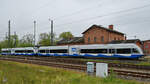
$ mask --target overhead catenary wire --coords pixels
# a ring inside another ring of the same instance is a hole
[[[94,4],[93,6],[83,9],[80,10],[75,12],[64,15],[54,18],[54,20],[58,20],[61,19],[75,15],[80,13],[84,12],[92,11],[89,9],[94,9],[92,8],[96,9],[95,6],[102,6],[103,2],[102,4],[102,0],[99,2],[97,3],[99,4]],[[104,1],[105,1],[106,0],[104,0]],[[110,0],[109,1],[110,3]],[[87,11],[87,10],[88,10],[89,11]]]
[[[54,18],[54,20],[58,20],[61,19],[75,15],[83,12],[88,12],[86,11],[94,8],[95,10],[95,6],[101,6],[101,3],[98,3],[98,4],[91,7],[90,7],[83,9],[77,11],[69,14],[64,15]]]
[[[87,18],[74,21],[70,22],[57,25],[55,26],[60,26],[70,24],[77,22],[86,21],[93,19],[98,19],[108,16],[110,16],[123,13],[130,12],[136,10],[142,9],[148,7],[150,7],[150,4],[149,4],[142,6],[129,9],[119,11],[115,12],[113,12],[106,14],[92,17]]]

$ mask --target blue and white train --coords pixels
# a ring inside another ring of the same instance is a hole
[[[31,47],[19,48],[12,48],[2,49],[2,53],[0,54],[5,55],[19,55],[36,56],[34,55],[43,56],[59,56],[82,57],[96,57],[113,58],[128,58],[137,59],[142,57],[143,56],[144,56],[143,52],[140,47],[139,47],[135,44],[93,44],[91,45],[80,45],[64,46],[48,46],[36,48]]]

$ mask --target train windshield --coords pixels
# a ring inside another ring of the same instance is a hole
[[[132,51],[132,53],[139,53],[139,51],[137,49],[133,48]]]

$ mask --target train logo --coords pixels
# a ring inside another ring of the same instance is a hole
[[[72,48],[72,52],[76,52],[78,50],[76,48]]]

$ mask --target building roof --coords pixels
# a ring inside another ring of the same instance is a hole
[[[141,42],[145,42],[150,41],[150,40],[145,40],[143,41]]]
[[[142,42],[138,39],[130,39],[128,40],[115,40],[108,43],[110,44],[114,44],[127,43],[133,43],[140,42],[140,43]]]
[[[65,44],[78,43],[84,43],[84,41],[83,37],[74,37],[70,39],[63,39],[57,42],[57,44]]]
[[[88,31],[94,27],[95,27],[106,30],[107,31],[119,34],[124,35],[124,33],[114,30],[107,28],[103,27],[100,25],[94,25],[92,26],[83,32],[82,34],[86,33]]]

